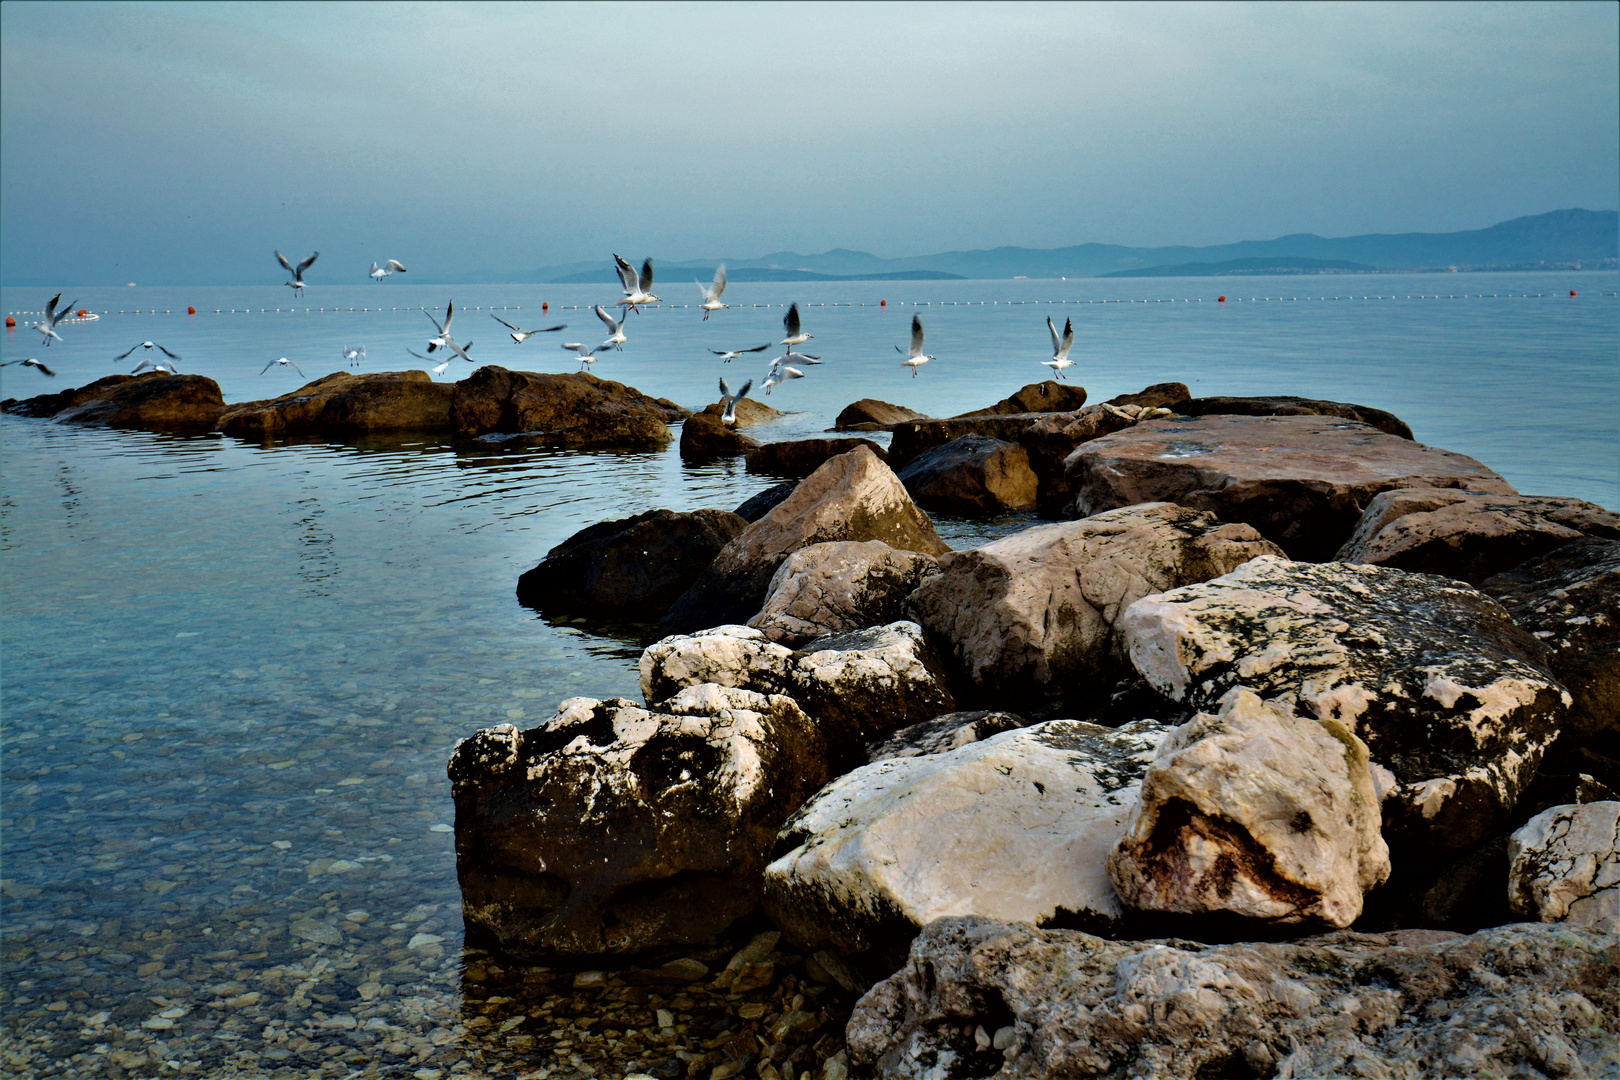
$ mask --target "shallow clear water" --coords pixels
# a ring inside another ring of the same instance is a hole
[[[733,507],[768,484],[734,462],[689,469],[674,454],[466,451],[420,439],[258,446],[216,436],[191,439],[71,428],[0,418],[0,925],[7,1054],[5,1068],[20,1075],[101,1074],[118,1053],[144,1053],[135,1075],[157,1075],[161,1059],[190,1074],[418,1069],[456,1065],[499,1071],[550,1060],[544,1048],[519,1055],[466,1023],[446,759],[454,740],[496,722],[538,723],[566,696],[636,696],[636,643],[548,623],[515,604],[515,579],[551,546],[588,523],[653,508]],[[1525,490],[1620,504],[1620,306],[1612,273],[1167,281],[975,282],[733,286],[733,302],[868,303],[863,307],[805,307],[805,326],[826,362],[768,399],[793,414],[755,433],[770,439],[821,431],[847,402],[871,395],[941,416],[987,404],[1044,375],[1045,315],[1076,318],[1075,377],[1098,399],[1175,378],[1199,393],[1291,393],[1371,404],[1402,415],[1423,441],[1476,456]],[[522,326],[551,316],[600,334],[593,315],[557,308],[601,294],[591,287],[430,287],[392,284],[311,290],[308,304],[411,307],[409,311],[216,315],[212,308],[289,305],[286,289],[85,290],[81,307],[202,308],[204,315],[117,315],[66,328],[47,358],[61,373],[52,384],[19,366],[0,369],[5,397],[73,386],[121,369],[109,359],[143,337],[162,341],[236,400],[280,394],[301,384],[290,372],[257,373],[267,358],[293,356],[310,378],[343,368],[341,345],[367,344],[369,371],[403,368],[430,328],[415,303],[524,307],[502,315]],[[781,308],[733,308],[704,323],[688,308],[631,316],[629,347],[598,362],[596,373],[696,407],[712,399],[715,376],[759,379],[764,363],[723,365],[701,349],[779,340]],[[455,325],[486,361],[552,371],[576,366],[544,338],[515,347],[485,313],[462,308]],[[894,356],[914,309],[899,301],[919,301],[935,360],[913,381]],[[994,523],[941,522],[957,547],[1027,524],[1018,516]],[[27,330],[6,335],[5,356],[46,355]],[[1348,295],[1401,295],[1402,300],[1250,300],[1246,297]],[[45,297],[6,292],[4,310],[37,309]],[[1444,287],[1469,290],[1470,299],[1417,300]],[[1083,303],[1134,297],[1178,303]]]

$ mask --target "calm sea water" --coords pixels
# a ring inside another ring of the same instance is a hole
[[[676,455],[471,451],[420,439],[258,446],[223,438],[80,430],[8,417],[0,419],[0,914],[5,1070],[18,1075],[100,1075],[119,1062],[135,1075],[330,1074],[569,1069],[544,1046],[512,1052],[464,997],[446,758],[455,740],[494,722],[537,723],[565,696],[636,696],[637,642],[547,622],[515,604],[515,579],[557,542],[588,523],[652,508],[733,507],[768,484],[733,462],[688,469]],[[733,285],[730,312],[660,309],[631,317],[626,351],[602,358],[595,372],[696,407],[714,399],[715,377],[761,380],[764,361],[723,364],[703,350],[779,341],[781,306],[797,298],[823,363],[768,398],[791,415],[755,434],[772,439],[821,431],[844,404],[869,395],[942,416],[987,404],[1047,374],[1045,316],[1076,319],[1075,379],[1097,399],[1175,378],[1201,393],[1290,393],[1370,404],[1402,415],[1422,441],[1477,456],[1526,492],[1573,495],[1620,507],[1620,302],[1613,273],[1336,278]],[[110,359],[143,338],[162,342],[236,401],[282,393],[302,385],[295,373],[258,369],[285,354],[311,378],[343,368],[342,346],[367,345],[366,371],[411,367],[431,325],[415,308],[457,301],[456,329],[482,361],[538,370],[574,370],[555,338],[600,340],[602,326],[576,304],[609,297],[598,287],[416,286],[317,287],[295,304],[284,289],[89,289],[64,298],[113,315],[69,327],[47,353],[26,329],[6,334],[4,357],[41,356],[60,371],[52,383],[21,367],[0,368],[0,395],[23,396],[130,369]],[[893,353],[920,312],[936,359],[913,380]],[[566,320],[571,330],[516,346],[480,305],[522,326]],[[996,523],[940,522],[957,547],[1027,524],[1016,516]],[[4,310],[37,310],[47,296],[6,290]],[[116,315],[191,306],[200,314]]]

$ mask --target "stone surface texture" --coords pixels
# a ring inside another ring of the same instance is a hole
[[[970,434],[1016,443],[1022,434],[1047,414],[1026,413],[1009,415],[995,414],[965,418],[927,419],[897,423],[892,428],[893,433],[888,452],[888,462],[894,469],[900,469],[921,453]]]
[[[1064,917],[1106,927],[1125,913],[1105,870],[1108,852],[1121,835],[1135,804],[1140,779],[1166,729],[1148,720],[1115,730],[1077,721],[1056,720],[1006,732],[949,752],[879,761],[845,774],[821,790],[784,825],[765,882],[765,910],[790,939],[805,948],[830,947],[864,969],[894,969],[916,931],[937,917],[969,914],[1040,924]]]
[[[895,423],[928,418],[923,414],[905,407],[869,398],[864,398],[845,407],[835,419],[835,431],[889,430]]]
[[[1211,946],[1180,940],[1111,942],[1073,930],[1044,930],[968,917],[935,921],[915,940],[906,966],[858,1001],[847,1030],[851,1061],[865,1074],[885,1080],[946,1080],[950,1078],[1275,1078],[1378,1077],[1390,1080],[1448,1080],[1459,1077],[1607,1077],[1620,1072],[1620,939],[1594,929],[1515,924],[1467,935],[1417,929],[1372,935],[1340,932],[1288,942]]]
[[[652,398],[631,387],[586,373],[540,373],[512,370],[486,363],[456,385],[450,417],[457,436],[465,438],[495,433],[523,434],[530,441],[567,448],[660,449],[674,440],[669,424],[688,418],[689,412],[669,400]]]
[[[1084,387],[1066,381],[1047,380],[1026,385],[1010,396],[988,407],[957,415],[956,420],[1000,415],[1031,414],[1072,411],[1084,405],[1087,399],[1087,393]]]
[[[1065,464],[1066,477],[1076,493],[1075,511],[1080,517],[1140,502],[1167,501],[1215,513],[1224,520],[1250,523],[1294,558],[1320,562],[1332,558],[1354,530],[1364,506],[1379,492],[1396,488],[1453,487],[1513,494],[1507,481],[1472,458],[1416,443],[1352,420],[1314,416],[1223,416],[1159,418],[1080,444]]]
[[[788,481],[769,487],[746,500],[733,511],[751,524],[758,520],[790,495],[797,486],[796,482]]]
[[[1339,721],[1368,745],[1373,762],[1394,775],[1382,805],[1385,837],[1396,847],[1460,849],[1501,829],[1562,723],[1570,698],[1542,661],[1542,649],[1487,596],[1445,579],[1378,567],[1297,563],[1265,555],[1218,579],[1142,598],[1119,620],[1132,663],[1156,690],[1205,711],[1239,685],[1319,719]]]
[[[1620,801],[1601,801],[1576,805],[1570,804],[1548,808],[1513,833],[1509,841],[1509,903],[1514,914],[1524,919],[1592,926],[1620,935]]]
[[[1218,396],[1199,398],[1188,398],[1173,404],[1164,403],[1179,414],[1191,416],[1219,415],[1282,416],[1318,415],[1338,417],[1365,423],[1385,433],[1410,440],[1414,437],[1409,426],[1392,413],[1367,406],[1291,396]]]
[[[1404,489],[1382,492],[1369,502],[1352,536],[1334,557],[1339,561],[1381,565],[1456,578],[1474,584],[1581,538],[1620,539],[1620,516],[1585,500],[1443,489]]]
[[[868,763],[894,758],[914,757],[951,751],[1003,732],[1027,726],[1029,721],[1017,714],[990,710],[975,710],[949,713],[902,729],[869,745],[866,750]]]
[[[852,451],[857,445],[866,447],[882,461],[887,455],[880,445],[866,438],[843,438],[789,440],[764,444],[747,454],[746,470],[751,473],[800,478],[807,477],[829,458]]]
[[[1153,384],[1134,394],[1119,395],[1106,402],[1067,412],[1043,415],[1016,437],[1028,452],[1030,464],[1038,480],[1038,502],[1044,512],[1055,516],[1073,503],[1074,493],[1065,474],[1065,462],[1080,444],[1157,416],[1157,410],[1189,398],[1188,388],[1180,382]]]
[[[706,509],[683,514],[662,508],[615,521],[600,522],[575,534],[549,551],[542,562],[519,577],[516,593],[520,602],[545,612],[640,622],[656,622],[714,559],[723,546],[746,528],[748,523],[735,513]]]
[[[348,434],[381,431],[441,432],[452,430],[451,407],[457,392],[456,384],[434,382],[424,370],[392,372],[333,372],[277,398],[236,403],[226,407],[218,418],[218,428],[226,434],[246,439],[327,433]]]
[[[1128,670],[1123,641],[1114,628],[1125,608],[1145,595],[1223,575],[1252,558],[1279,550],[1248,525],[1219,523],[1213,515],[1166,503],[1123,508],[1082,521],[1033,527],[986,545],[942,556],[940,575],[925,581],[909,602],[916,619],[949,650],[954,669],[987,703],[1013,706],[1093,686],[1104,692],[1117,672]]]
[[[788,556],[773,575],[761,612],[747,623],[774,641],[796,647],[819,637],[890,623],[905,618],[905,599],[924,579],[938,573],[938,563],[934,556],[892,548],[879,540],[827,542],[803,547]]]
[[[711,685],[686,688],[651,712],[625,700],[568,699],[545,725],[524,732],[505,724],[459,742],[448,764],[456,808],[457,863],[469,936],[489,940],[510,956],[529,959],[633,954],[660,947],[710,941],[758,905],[760,875],[778,826],[827,777],[823,749],[815,724],[789,699]]]
[[[1036,505],[1037,479],[1029,464],[1029,453],[1022,445],[970,433],[916,455],[897,474],[919,506],[931,512],[967,516],[993,514]]]
[[[809,545],[823,542],[880,540],[892,547],[937,556],[948,550],[925,513],[917,507],[894,474],[877,456],[863,446],[828,460],[781,502],[728,544],[694,585],[676,603],[662,625],[671,632],[686,632],[731,623],[744,623],[760,611],[775,571],[790,554]]]
[[[688,418],[682,425],[678,451],[683,461],[706,461],[714,458],[744,455],[762,446],[758,441],[738,430],[724,426],[718,416],[703,412]]]
[[[1379,802],[1365,745],[1337,720],[1301,717],[1241,689],[1228,692],[1216,714],[1201,714],[1163,739],[1141,785],[1141,795],[1122,838],[1108,859],[1108,871],[1124,903],[1139,910],[1187,913],[1220,911],[1264,921],[1349,927],[1361,913],[1363,894],[1389,878],[1389,851],[1381,836]]]
[[[55,419],[61,422],[134,429],[187,432],[212,432],[225,405],[217,382],[201,375],[151,372],[138,375],[110,375],[79,388],[3,403],[3,411],[17,415]]]

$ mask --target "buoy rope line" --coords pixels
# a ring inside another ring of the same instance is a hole
[[[800,308],[850,307],[1016,306],[1117,304],[1309,302],[1361,301],[1572,298],[1576,294],[1572,293],[1500,294],[1455,294],[1238,297],[1163,299],[1085,299],[958,301],[799,302]],[[321,307],[317,308],[212,309],[214,314],[383,313],[417,313],[418,307]],[[190,314],[182,309],[130,309],[95,313],[89,318],[69,318],[63,322],[87,322],[105,315],[125,315]],[[461,311],[522,311],[522,305],[500,306],[464,306]],[[696,310],[700,305],[684,304],[645,305],[645,310]],[[596,305],[552,305],[542,305],[544,310],[591,311]],[[732,304],[734,308],[765,309],[790,307],[790,303]],[[12,311],[8,316],[37,317],[44,314],[37,311]],[[1592,294],[1601,297],[1618,297],[1620,292]]]

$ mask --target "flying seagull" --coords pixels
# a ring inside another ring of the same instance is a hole
[[[576,353],[581,361],[582,371],[594,363],[596,354],[608,348],[608,342],[595,346],[589,346],[579,343],[562,343],[562,348]]]
[[[1061,338],[1050,317],[1047,317],[1047,323],[1052,339],[1054,352],[1051,360],[1042,362],[1044,366],[1052,367],[1058,378],[1065,378],[1062,371],[1074,363],[1067,358],[1074,342],[1074,333],[1071,319],[1067,320]]]
[[[285,357],[280,358],[269,362],[265,366],[261,371],[261,375],[274,366],[291,367],[299,373],[302,378],[304,374],[296,363]]]
[[[306,283],[303,279],[303,274],[318,258],[318,251],[312,254],[297,264],[296,268],[276,249],[275,256],[279,263],[290,273],[294,274],[293,279],[283,283],[294,289],[294,296],[301,296]]]
[[[182,358],[166,348],[152,341],[144,341],[134,346],[129,350],[114,359],[115,363],[125,360],[138,349],[150,350],[156,348],[171,360],[177,361]]]
[[[23,366],[38,369],[44,376],[55,377],[55,372],[42,362],[34,358],[15,360],[0,363],[0,367],[19,364]]]
[[[924,354],[924,330],[919,317],[915,313],[912,322],[911,340],[909,353],[904,352],[896,345],[896,351],[907,357],[901,365],[911,367],[914,379],[920,366],[937,357]]]
[[[447,314],[443,324],[440,324],[436,317],[424,308],[419,309],[426,313],[438,331],[437,336],[429,339],[427,352],[432,353],[438,348],[446,345],[449,341],[449,331],[454,314],[453,299],[447,303]]]
[[[177,366],[171,361],[163,359],[156,359],[148,357],[143,359],[130,374],[137,374],[149,368],[155,371],[166,371],[171,374],[178,374]]]
[[[772,365],[800,363],[809,366],[819,365],[823,362],[818,355],[806,354],[796,352],[790,347],[784,355],[773,360]]]
[[[728,363],[746,354],[761,352],[771,347],[768,343],[754,348],[731,350],[715,350],[711,348],[707,351],[723,358],[724,362]]]
[[[604,349],[610,346],[620,351],[627,338],[623,327],[628,315],[621,316],[617,321],[598,304],[593,309],[597,315],[608,329],[610,335],[599,348]]]
[[[773,387],[786,381],[805,377],[803,372],[789,366],[773,366],[764,383],[765,393],[769,395]]]
[[[700,306],[704,313],[703,319],[706,321],[714,310],[729,309],[729,305],[721,303],[721,297],[727,285],[726,267],[721,263],[715,274],[712,285],[705,287],[700,282],[696,282],[702,292],[703,300]]]
[[[783,321],[784,326],[787,336],[779,343],[790,347],[804,343],[814,336],[802,332],[800,316],[796,302],[791,305]]]
[[[752,381],[745,382],[738,393],[732,394],[725,380],[721,377],[719,384],[723,409],[721,420],[722,424],[727,427],[735,427],[737,423],[737,417],[736,413],[737,405],[749,392],[752,386]]]
[[[390,259],[380,268],[376,262],[372,263],[369,275],[373,280],[380,282],[386,277],[396,272],[407,272],[406,268],[396,260]]]
[[[342,354],[345,360],[353,365],[358,366],[359,362],[364,360],[366,353],[366,347],[362,345],[360,346],[351,346],[342,348]]]
[[[429,369],[434,373],[434,375],[443,376],[453,361],[454,356]],[[408,348],[407,352],[413,356],[428,362],[428,358]]]
[[[639,277],[629,263],[615,253],[614,258],[625,296],[618,302],[618,306],[627,307],[639,313],[639,305],[662,300],[651,292],[653,277],[653,264],[650,257],[644,260]]]
[[[56,333],[54,328],[73,311],[73,303],[58,308],[61,295],[59,292],[45,307],[42,320],[32,328],[43,333],[43,343],[47,348],[51,343],[51,339],[62,340],[60,335]]]
[[[523,330],[507,322],[498,316],[491,314],[491,317],[505,326],[511,331],[510,335],[514,342],[520,344],[529,337],[541,333],[560,331],[566,328],[566,323],[533,330]]]

